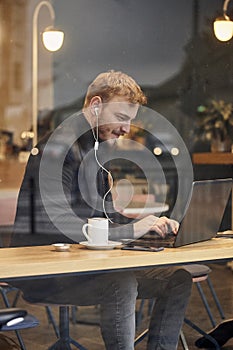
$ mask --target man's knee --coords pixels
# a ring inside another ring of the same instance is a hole
[[[134,273],[130,272],[120,272],[118,273],[114,273],[112,276],[112,280],[119,285],[122,290],[125,289],[128,293],[137,293],[137,285],[138,287],[137,281],[135,277]]]
[[[191,292],[192,282],[192,277],[190,273],[186,270],[183,268],[177,268],[171,277],[169,284],[172,286],[172,285],[177,286],[177,285],[181,285],[185,288],[190,290]]]

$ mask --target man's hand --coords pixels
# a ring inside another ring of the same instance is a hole
[[[158,233],[163,238],[169,233],[177,234],[179,227],[179,223],[176,221],[168,218],[164,216],[159,218],[155,216],[151,215],[148,216],[140,220],[134,224],[134,238],[138,238],[145,234],[146,232],[150,231],[154,231]]]

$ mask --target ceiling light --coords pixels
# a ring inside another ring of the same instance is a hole
[[[215,19],[214,24],[214,32],[217,39],[224,42],[229,40],[232,38],[233,34],[233,23],[227,15],[227,13],[226,15],[228,5],[230,0],[226,0],[224,1],[223,10],[223,17],[217,18]]]
[[[60,30],[53,28],[49,27],[42,33],[42,37],[43,43],[46,49],[53,52],[56,51],[58,51],[61,47],[63,43],[64,39],[64,32]]]

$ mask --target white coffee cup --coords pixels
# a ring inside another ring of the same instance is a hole
[[[108,219],[96,217],[88,219],[88,223],[84,224],[82,228],[82,231],[84,235],[87,239],[89,244],[94,245],[107,245],[108,243]]]

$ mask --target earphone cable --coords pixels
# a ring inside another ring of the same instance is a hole
[[[97,155],[97,150],[98,149],[94,148],[95,156],[96,161],[100,168],[104,170],[108,175],[109,176],[110,184],[108,191],[104,194],[102,204],[104,213],[108,220],[112,223],[114,222],[109,218],[109,217],[107,213],[105,205],[105,201],[107,196],[111,191],[113,187],[113,178],[110,171],[107,170],[99,161]]]
[[[99,145],[99,120],[97,112],[96,114],[96,135],[92,126],[92,128],[91,128],[95,142],[94,147],[94,152],[96,161],[100,168],[104,170],[108,175],[109,176],[110,184],[108,191],[104,194],[102,204],[103,210],[106,217],[112,224],[113,222],[109,217],[107,213],[105,205],[105,201],[107,196],[111,191],[113,187],[113,178],[111,174],[99,161],[97,156],[97,152]]]

